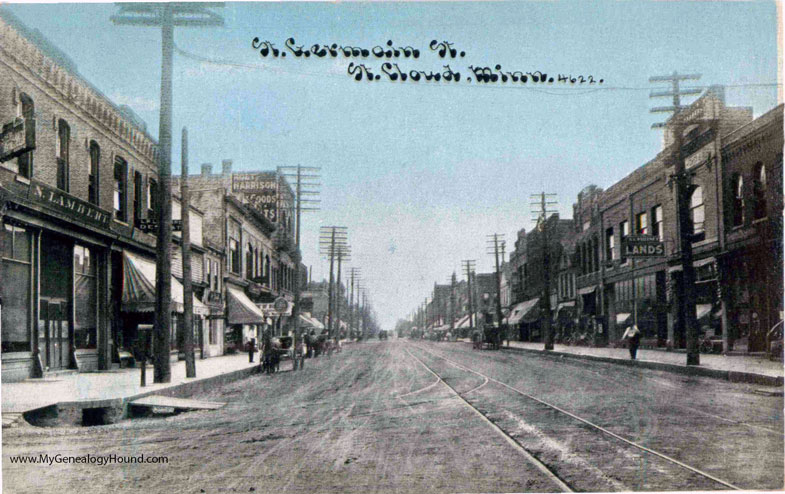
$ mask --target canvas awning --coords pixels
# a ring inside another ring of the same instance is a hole
[[[143,258],[127,251],[123,251],[123,285],[121,303],[121,310],[127,312],[155,312],[155,295],[156,265],[154,261]],[[183,302],[184,294],[183,285],[172,275],[171,286],[172,312],[180,313],[184,311]],[[192,293],[193,309],[194,314],[207,316],[210,312],[208,307],[201,302]]]
[[[471,323],[471,319],[469,314],[468,314],[464,316],[456,323],[455,327],[458,328],[469,328]]]
[[[595,286],[585,287],[578,290],[578,294],[581,295],[587,295],[596,291],[597,287],[596,284]]]
[[[696,307],[696,320],[700,320],[705,317],[707,317],[711,312],[712,308],[712,304],[697,304]]]
[[[616,319],[617,325],[624,325],[630,318],[631,314],[629,313],[619,313],[616,315]]]
[[[507,324],[517,324],[536,306],[539,301],[539,297],[537,297],[521,303],[517,304],[510,313],[507,319]]]
[[[233,287],[227,286],[227,299],[228,319],[227,323],[231,325],[238,324],[261,324],[265,323],[266,318],[260,309],[241,291]]]

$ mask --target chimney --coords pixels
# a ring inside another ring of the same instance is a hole
[[[201,165],[201,175],[204,176],[210,176],[212,173],[212,165],[209,163],[205,163]]]
[[[222,174],[225,176],[230,175],[232,172],[232,160],[228,159],[222,161]]]

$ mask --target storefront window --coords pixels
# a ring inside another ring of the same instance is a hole
[[[74,245],[74,306],[75,310],[74,321],[74,341],[76,349],[91,349],[97,347],[97,274],[96,257],[90,248],[78,245]]]
[[[4,224],[2,234],[2,280],[14,280],[0,284],[0,295],[2,299],[2,352],[31,351],[29,331],[30,324],[29,315],[31,300],[31,256],[32,238],[31,233],[22,227],[8,224]]]

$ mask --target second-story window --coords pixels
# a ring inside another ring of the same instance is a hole
[[[26,178],[32,178],[33,170],[33,151],[29,151],[17,157],[18,174]],[[20,96],[21,110],[21,115],[25,121],[25,125],[35,125],[34,114],[34,104],[32,99],[26,94],[22,93]]]
[[[64,191],[68,192],[69,182],[69,156],[70,134],[70,127],[64,120],[60,119],[58,123],[57,156],[57,188]]]
[[[116,156],[114,166],[114,190],[113,201],[115,217],[118,220],[123,222],[127,221],[127,163],[124,159]]]
[[[658,205],[651,209],[651,235],[658,237],[660,241],[664,241],[663,219],[662,206]]]
[[[732,226],[739,226],[743,225],[744,213],[743,177],[737,173],[732,176],[733,196],[733,211]]]
[[[159,193],[157,181],[153,178],[149,178],[148,191],[147,203],[148,209],[148,213],[147,215],[148,219],[156,219],[158,216],[158,209]]]
[[[203,267],[204,275],[204,280],[208,285],[209,290],[213,291],[213,287],[211,281],[211,271],[212,263],[210,259],[205,257],[204,262],[204,269]]]
[[[765,166],[760,162],[758,162],[755,167],[754,174],[753,192],[754,198],[754,219],[759,219],[767,217],[767,203],[766,199],[767,179]]]
[[[138,171],[134,171],[134,184],[133,207],[133,217],[134,225],[138,225],[141,219],[143,190],[143,185],[142,174]]]
[[[702,187],[696,186],[690,197],[690,219],[692,223],[693,234],[699,234],[704,232],[704,222],[705,214]]]
[[[251,280],[254,278],[253,265],[254,260],[253,257],[253,249],[250,242],[248,243],[246,253],[246,279]]]
[[[230,238],[229,243],[230,256],[229,257],[229,267],[232,273],[239,274],[241,273],[240,262],[240,254],[238,241],[234,238]]]
[[[626,238],[629,234],[629,223],[627,220],[620,222],[619,226],[620,236],[620,248],[622,249],[621,262],[625,263],[627,259],[623,254],[623,251]]]
[[[90,141],[89,150],[90,165],[88,183],[88,201],[93,204],[99,204],[99,180],[100,158],[100,146],[94,141]]]
[[[612,260],[616,258],[614,247],[614,235],[613,228],[607,228],[605,234],[605,260],[608,261]]]
[[[636,215],[635,220],[635,226],[636,234],[642,235],[646,235],[648,233],[647,214],[643,212]]]

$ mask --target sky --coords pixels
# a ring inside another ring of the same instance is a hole
[[[686,83],[686,87],[726,86],[726,104],[751,107],[757,117],[778,103],[777,11],[774,2],[576,2],[506,2],[296,3],[227,3],[216,11],[226,19],[224,27],[175,29],[173,134],[186,125],[190,136],[189,152],[192,174],[204,162],[219,170],[222,159],[232,159],[234,171],[261,171],[296,165],[321,167],[321,211],[303,214],[301,251],[315,281],[329,276],[329,262],[318,255],[318,232],[321,225],[346,225],[353,258],[341,269],[360,268],[368,297],[384,328],[391,329],[397,319],[406,317],[431,294],[434,282],[447,283],[454,271],[461,279],[461,259],[476,259],[478,272],[490,272],[494,261],[486,252],[486,235],[505,234],[508,256],[520,228],[531,229],[530,194],[557,193],[559,215],[569,219],[579,190],[592,183],[605,189],[654,157],[661,148],[661,131],[649,128],[666,117],[648,109],[670,104],[669,99],[650,99],[649,91],[668,88],[649,83],[649,77],[677,72],[702,74],[699,80]],[[117,104],[128,104],[146,123],[151,136],[158,136],[161,38],[157,28],[113,25],[109,18],[119,10],[115,4],[85,4],[10,4],[4,5],[30,27],[37,29],[74,61],[81,75]],[[290,36],[306,49],[315,43],[365,47],[408,46],[419,49],[420,57],[392,59],[401,70],[443,71],[444,65],[461,74],[460,82],[391,81],[381,69],[387,58],[297,57],[284,46]],[[479,83],[469,67],[498,66],[505,71],[540,72],[554,78],[554,83]],[[274,43],[287,57],[262,56],[252,45],[253,38]],[[350,63],[366,65],[380,79],[357,81],[347,72]],[[453,43],[457,57],[444,59],[428,46],[432,41]],[[559,83],[558,74],[591,77],[595,83]],[[173,173],[179,173],[180,138],[174,138]]]

